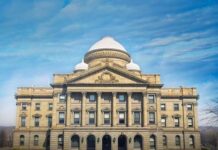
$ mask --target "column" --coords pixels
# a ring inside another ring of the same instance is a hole
[[[145,93],[147,92],[143,93],[143,97],[142,108],[142,112],[143,124],[142,122],[143,126],[143,127],[147,126],[147,93]]]
[[[66,108],[66,112],[67,110],[66,114],[67,112],[66,117],[66,125],[69,126],[70,126],[71,122],[71,117],[70,119],[71,114],[70,116],[71,112],[71,109],[70,111],[71,105],[71,93],[67,93],[67,97]]]
[[[160,115],[161,117],[160,103],[161,94],[159,93],[157,93],[156,96],[156,121],[157,127],[161,127],[161,118]]]
[[[97,113],[96,120],[97,118],[97,126],[100,126],[101,124],[101,92],[98,92],[97,95],[97,101],[96,105]]]
[[[194,103],[192,107],[193,107],[193,115],[194,113],[193,118],[193,123],[195,130],[198,129],[199,125],[198,127],[198,111],[197,104],[198,106],[197,102],[195,103]]]
[[[132,120],[132,109],[131,105],[132,99],[131,97],[132,93],[130,92],[127,93],[128,97],[127,106],[127,112],[128,110],[127,114],[128,120],[127,118],[128,122],[127,120],[128,126],[131,126]]]
[[[116,93],[112,93],[113,97],[112,102],[112,110],[111,108],[112,112],[112,115],[111,119],[112,123],[112,126],[116,126],[117,121],[116,114]]]
[[[86,92],[82,92],[82,99],[81,106],[81,110],[82,114],[81,112],[81,118],[82,126],[85,126],[86,122],[85,123],[86,118],[85,120],[86,112]]]

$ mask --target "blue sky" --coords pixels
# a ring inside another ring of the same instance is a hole
[[[199,110],[200,118],[205,115],[202,110],[211,105],[210,100],[218,97],[218,65],[218,2],[214,0],[167,0],[163,1],[159,0],[117,1],[91,0],[87,1],[75,0],[0,0],[0,83],[0,103],[1,107],[0,114],[0,125],[15,125],[16,102],[14,98],[16,87],[25,86],[47,86],[51,83],[53,73],[67,73],[72,72],[75,65],[80,62],[84,55],[92,44],[104,36],[112,36],[121,43],[123,44],[130,54],[135,62],[139,64],[144,73],[157,73],[161,74],[161,80],[165,87],[197,87],[200,95],[199,104]],[[201,120],[200,124],[204,125],[208,123]]]

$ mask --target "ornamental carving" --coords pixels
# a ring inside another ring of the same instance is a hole
[[[117,83],[120,81],[116,80],[115,76],[114,76],[109,72],[106,72],[102,73],[99,77],[98,75],[98,79],[94,81],[97,83]]]

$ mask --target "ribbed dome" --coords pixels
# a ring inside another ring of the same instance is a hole
[[[83,59],[82,62],[76,65],[74,70],[76,71],[81,70],[87,70],[88,68],[88,64],[85,63]]]
[[[97,42],[93,45],[91,47],[89,50],[90,51],[96,50],[109,49],[124,51],[126,52],[126,49],[118,42],[111,37],[108,36],[101,39],[101,40]]]
[[[131,62],[126,65],[127,69],[130,70],[136,71],[140,71],[140,68],[138,64],[137,66],[136,62],[135,64],[131,58]]]

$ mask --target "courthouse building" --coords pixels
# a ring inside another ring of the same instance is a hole
[[[199,131],[197,105],[198,95],[195,88],[187,88],[183,87],[173,88],[165,88],[161,82],[159,74],[143,74],[138,66],[132,59],[130,55],[122,45],[111,37],[104,37],[93,45],[85,55],[81,62],[75,66],[74,71],[67,74],[54,74],[50,87],[21,87],[17,89],[16,96],[16,128],[14,132],[14,141],[13,145],[15,149],[27,149],[74,150],[160,150],[169,149],[173,150],[183,149],[187,150],[192,149],[200,150],[200,135]]]

